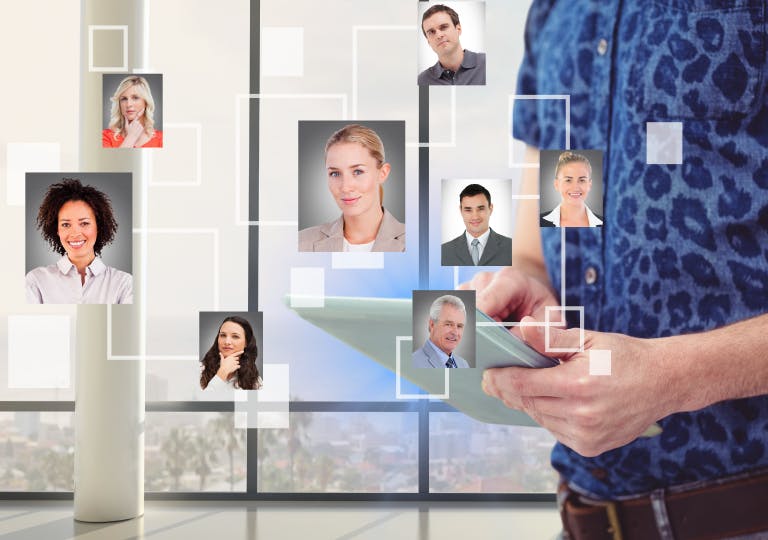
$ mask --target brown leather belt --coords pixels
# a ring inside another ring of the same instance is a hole
[[[672,540],[712,540],[764,531],[768,531],[768,472],[756,475],[748,476],[714,485],[682,491],[669,490],[665,492],[660,490],[648,496],[619,501],[587,501],[563,483],[558,491],[558,503],[565,531],[572,540]]]

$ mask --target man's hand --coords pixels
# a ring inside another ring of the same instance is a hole
[[[531,315],[540,320],[544,319],[546,306],[555,306],[559,305],[552,291],[545,285],[536,279],[511,267],[506,267],[495,273],[483,272],[476,274],[470,282],[460,285],[459,289],[467,290],[476,289],[476,307],[497,321],[516,322],[526,315]],[[560,311],[555,311],[550,319],[555,322],[560,321]]]
[[[524,411],[554,435],[559,441],[580,454],[591,457],[629,443],[645,432],[655,421],[679,410],[678,373],[674,363],[665,362],[662,340],[632,338],[624,335],[585,331],[583,352],[567,353],[545,352],[545,334],[542,326],[522,326],[523,338],[533,347],[544,354],[561,359],[562,364],[553,368],[535,369],[512,367],[485,370],[482,387],[486,393],[503,401],[508,407]],[[579,348],[579,329],[562,330],[551,326],[549,348]],[[611,352],[611,375],[589,375],[589,350],[607,350]],[[536,322],[530,317],[525,317],[523,324]]]

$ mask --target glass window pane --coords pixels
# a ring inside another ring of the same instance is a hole
[[[430,413],[430,456],[429,465],[430,491],[436,493],[551,493],[557,490],[557,474],[550,465],[549,458],[554,439],[545,429],[533,427],[507,426],[478,422],[460,413]]]
[[[37,214],[25,210],[25,171],[77,171],[78,153],[80,70],[80,12],[75,1],[44,0],[36,3],[16,5],[3,10],[2,30],[0,34],[0,48],[5,51],[24,50],[23,54],[0,54],[0,68],[3,73],[12,73],[24,84],[8,85],[3,91],[3,98],[20,106],[8,108],[2,122],[0,161],[0,227],[15,231],[4,239],[5,253],[9,254],[0,268],[0,343],[0,399],[18,401],[41,400],[72,400],[74,382],[72,362],[73,339],[68,346],[62,343],[60,332],[50,342],[62,346],[55,360],[49,356],[47,362],[62,361],[53,373],[49,371],[28,378],[27,365],[36,363],[37,357],[23,353],[24,342],[30,339],[29,333],[13,323],[13,318],[21,316],[71,316],[74,322],[75,307],[59,305],[39,306],[28,305],[25,296],[26,255],[31,251],[30,244],[25,239],[25,231],[30,230],[30,241],[42,240],[34,222]],[[43,98],[52,79],[57,82],[57,100]],[[37,344],[46,339],[46,322],[41,320]],[[53,264],[60,256],[52,251],[46,251],[46,264]]]
[[[289,430],[264,429],[259,431],[258,453],[259,457],[258,488],[260,492],[370,492],[416,492],[418,488],[417,451],[418,442],[417,425],[418,417],[416,413],[361,413],[335,412],[331,413],[291,413]]]
[[[0,491],[40,491],[49,492],[73,490],[74,457],[74,414],[70,412],[55,412],[22,411],[20,412],[0,412]]]
[[[204,492],[242,492],[246,490],[246,430],[234,428],[234,413],[146,413],[145,461],[145,491]]]

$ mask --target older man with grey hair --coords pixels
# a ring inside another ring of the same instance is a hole
[[[428,324],[429,330],[429,337],[421,348],[413,352],[412,358],[414,367],[427,368],[470,368],[468,361],[452,353],[462,340],[466,319],[466,309],[461,299],[453,295],[444,295],[437,298],[430,307]]]

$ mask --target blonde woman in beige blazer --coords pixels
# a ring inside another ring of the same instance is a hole
[[[405,226],[382,207],[383,185],[389,176],[391,165],[385,161],[383,143],[374,131],[362,125],[351,124],[335,132],[327,141],[325,149],[327,178],[329,190],[342,214],[337,220],[299,231],[299,251],[332,252],[401,252],[405,250]]]

